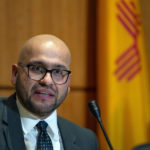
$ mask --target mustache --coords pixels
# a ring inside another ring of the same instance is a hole
[[[49,89],[53,91],[55,93],[57,93],[55,89],[54,90],[53,86],[49,85],[51,86],[40,85],[36,85],[38,84],[34,85],[31,90],[31,91],[35,91],[36,89],[41,88],[49,90]]]

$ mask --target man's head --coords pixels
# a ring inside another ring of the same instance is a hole
[[[27,41],[21,50],[18,60],[18,64],[12,65],[12,83],[16,88],[16,92],[19,99],[23,106],[35,115],[41,118],[44,118],[51,114],[51,112],[55,109],[62,103],[70,89],[70,72],[69,72],[71,60],[71,56],[68,48],[64,42],[56,37],[51,35],[39,35],[34,37]]]

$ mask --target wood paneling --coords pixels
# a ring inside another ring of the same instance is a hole
[[[68,96],[67,98],[62,105],[58,110],[58,114],[60,114],[60,116],[64,116],[71,121],[72,121],[82,126],[86,126],[86,118],[85,120],[86,116],[87,103],[86,96],[86,91],[71,91]]]
[[[7,97],[13,93],[16,91],[12,88],[7,88],[3,87],[5,88],[1,87],[0,90],[0,97]]]
[[[142,17],[142,21],[144,29],[145,41],[145,43],[147,48],[148,54],[148,58],[149,64],[150,66],[150,41],[149,43],[150,39],[150,1],[148,0],[140,0],[141,7]]]
[[[72,85],[75,86],[86,87],[86,63],[87,59],[86,55],[87,45],[87,29],[88,1],[86,0],[82,1],[78,0],[45,0],[14,0],[16,1],[8,0],[0,0],[0,31],[1,35],[0,40],[0,65],[2,72],[0,78],[0,85],[10,85],[11,64],[16,62],[19,51],[24,42],[29,38],[34,35],[45,33],[53,34],[59,37],[65,41],[69,47],[71,51],[72,55],[72,66],[71,68],[73,72]]]

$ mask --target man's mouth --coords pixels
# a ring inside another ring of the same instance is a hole
[[[35,93],[36,96],[43,98],[48,98],[56,96],[55,95],[53,91],[51,90],[39,89],[41,90],[36,90]]]

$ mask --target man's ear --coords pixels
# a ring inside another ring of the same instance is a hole
[[[12,71],[11,82],[14,87],[16,84],[17,77],[18,73],[18,68],[17,64],[13,64],[12,67]]]
[[[68,87],[68,94],[70,91],[70,87]]]
[[[70,82],[72,75],[73,74],[70,74],[68,80],[68,86],[69,84],[68,89],[68,94],[70,91]]]

